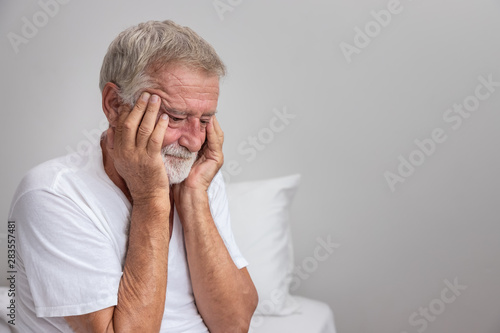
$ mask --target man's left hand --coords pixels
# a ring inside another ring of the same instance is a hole
[[[224,139],[224,134],[214,114],[208,124],[206,130],[207,136],[206,140],[198,154],[198,158],[193,165],[188,177],[180,184],[173,185],[174,194],[175,192],[187,190],[199,190],[206,191],[216,174],[223,165],[224,159],[222,148]]]

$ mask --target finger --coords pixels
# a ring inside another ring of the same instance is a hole
[[[214,115],[211,120],[212,120],[211,122],[213,123],[214,129],[215,129],[217,133],[218,132],[222,131],[219,123],[215,115]]]
[[[137,131],[136,145],[139,147],[146,147],[152,133],[155,128],[155,125],[160,106],[161,105],[159,96],[155,95],[152,95],[149,100],[146,110],[142,119],[139,127]]]
[[[119,150],[122,145],[123,124],[128,116],[131,110],[132,109],[127,109],[127,108],[123,106],[118,109],[118,119],[116,125],[113,129],[114,138],[113,143],[113,148]]]
[[[222,150],[223,140],[223,133],[218,121],[214,115],[207,127],[207,139],[206,143],[207,143],[206,149],[203,155],[208,159],[216,161],[219,166],[222,165],[224,159]]]
[[[137,130],[142,119],[145,111],[147,107],[150,94],[146,92],[143,92],[133,108],[130,112],[123,111],[120,115],[118,123],[116,127],[115,146],[123,147],[135,147],[136,143]]]
[[[223,132],[217,119],[214,115],[207,126],[207,143],[211,146],[218,145],[222,145],[223,139]]]
[[[161,150],[166,131],[168,127],[169,119],[168,115],[164,112],[160,117],[148,142],[147,149],[151,157],[155,154],[158,154]]]

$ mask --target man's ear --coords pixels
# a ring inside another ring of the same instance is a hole
[[[108,121],[111,127],[115,127],[118,119],[119,113],[119,107],[123,104],[118,94],[120,89],[116,84],[109,82],[104,86],[102,93],[102,107]]]

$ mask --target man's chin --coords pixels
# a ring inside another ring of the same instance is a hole
[[[173,163],[167,166],[166,164],[166,168],[167,174],[169,178],[169,181],[170,185],[178,184],[182,182],[188,177],[192,167],[194,160],[193,163],[189,163],[180,167],[178,164],[176,168],[174,163]]]

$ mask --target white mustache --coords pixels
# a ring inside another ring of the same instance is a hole
[[[167,155],[185,159],[190,159],[194,158],[197,154],[198,153],[191,152],[186,148],[181,146],[177,143],[175,143],[162,148],[162,152],[164,156]]]

